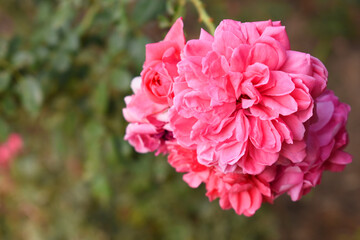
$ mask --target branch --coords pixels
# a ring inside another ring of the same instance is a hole
[[[215,30],[215,27],[213,23],[213,19],[209,16],[205,9],[203,3],[202,4],[201,0],[189,0],[192,2],[196,9],[198,13],[200,18],[199,20],[205,24],[207,28],[210,32],[212,34],[214,34]]]

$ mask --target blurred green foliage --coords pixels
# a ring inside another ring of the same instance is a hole
[[[178,17],[187,13],[189,21],[196,22],[197,17],[192,8],[182,0],[103,0],[53,0],[0,0],[0,140],[4,141],[10,132],[19,132],[25,139],[25,149],[20,158],[14,161],[8,175],[0,172],[0,240],[24,239],[28,240],[87,239],[212,239],[279,239],[280,230],[277,220],[266,205],[252,218],[238,216],[231,211],[222,211],[216,201],[208,203],[203,186],[196,190],[190,189],[167,163],[164,156],[156,157],[152,154],[138,155],[123,139],[126,124],[122,116],[125,96],[131,94],[130,82],[133,77],[140,74],[144,56],[145,43],[160,40],[165,34],[158,27],[167,28]],[[348,28],[348,9],[333,0],[334,8],[308,17],[314,19],[314,31],[319,35],[320,57],[326,57],[330,38],[338,34],[352,37],[352,33]],[[236,13],[246,20],[255,20],[287,16],[295,11],[292,3],[277,1],[275,5],[262,1],[262,7],[258,8],[251,2]],[[224,1],[205,1],[216,23],[224,18],[227,10]],[[325,4],[319,0],[315,4]],[[200,27],[197,23],[197,34]]]

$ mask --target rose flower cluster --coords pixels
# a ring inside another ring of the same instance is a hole
[[[281,194],[286,193],[295,201],[319,184],[323,170],[340,171],[352,161],[352,156],[343,151],[348,142],[348,135],[345,128],[350,107],[339,101],[332,91],[326,89],[328,73],[324,65],[316,58],[306,53],[291,50],[285,27],[278,21],[264,21],[243,23],[231,20],[223,20],[216,29],[214,37],[202,29],[199,39],[185,40],[181,17],[174,24],[163,41],[146,45],[146,58],[141,76],[134,79],[131,86],[134,94],[125,98],[126,106],[122,113],[129,124],[126,130],[125,139],[140,153],[151,152],[168,154],[168,163],[178,171],[184,173],[183,180],[194,189],[204,182],[209,200],[219,199],[219,203],[222,209],[233,208],[237,214],[253,215],[263,202],[271,202]]]

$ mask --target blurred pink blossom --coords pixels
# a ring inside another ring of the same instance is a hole
[[[22,149],[23,147],[23,141],[20,135],[13,133],[8,138],[5,143],[1,144],[0,147],[0,167],[4,167],[9,165],[13,159],[17,156]]]

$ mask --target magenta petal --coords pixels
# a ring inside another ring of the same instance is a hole
[[[281,153],[281,155],[285,157],[294,163],[299,163],[303,161],[306,156],[306,143],[302,141],[296,141],[292,144],[284,144]]]
[[[272,189],[280,194],[288,191],[292,188],[297,186],[297,185],[302,183],[303,181],[304,174],[303,173],[299,167],[288,167],[282,172],[282,176],[272,185]]]
[[[341,151],[338,151],[328,160],[332,163],[340,165],[346,165],[352,162],[352,156],[349,154],[345,152]]]

